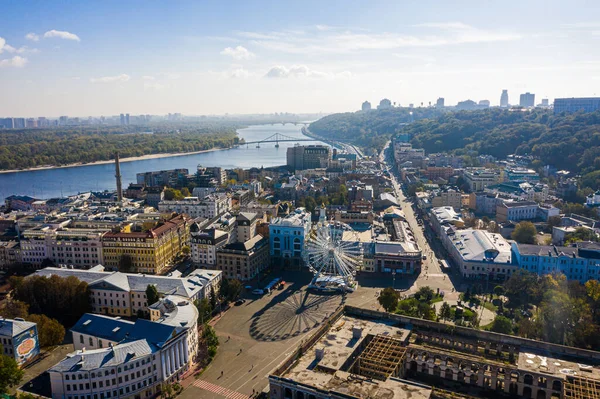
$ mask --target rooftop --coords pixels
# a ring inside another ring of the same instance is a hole
[[[466,230],[457,230],[452,242],[459,252],[465,261],[488,262],[510,264],[512,259],[511,254],[511,245],[499,234],[493,233],[483,230],[464,229]]]
[[[430,398],[431,389],[420,385],[397,379],[391,376],[397,368],[401,367],[402,359],[410,331],[406,329],[395,327],[392,322],[381,320],[373,321],[355,318],[349,315],[344,315],[338,319],[302,357],[289,369],[281,374],[280,377],[319,389],[359,398],[408,399]]]
[[[5,319],[0,316],[0,336],[9,337],[14,337],[31,328],[36,326],[36,324],[32,322],[29,322],[19,318],[15,319]]]

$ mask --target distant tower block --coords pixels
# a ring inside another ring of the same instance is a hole
[[[119,154],[118,151],[115,155],[115,173],[117,189],[117,198],[118,202],[122,202],[123,199],[122,194],[122,187],[121,176],[119,158]]]

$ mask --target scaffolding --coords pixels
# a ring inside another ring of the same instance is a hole
[[[564,385],[564,399],[600,399],[600,381],[578,376],[571,377],[568,377]]]
[[[396,371],[402,360],[406,351],[406,347],[402,346],[402,343],[396,339],[381,335],[375,335],[367,345],[358,358],[355,364],[355,373],[362,376],[384,381]]]

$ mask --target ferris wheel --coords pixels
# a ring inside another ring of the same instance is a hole
[[[313,273],[314,277],[309,287],[324,291],[353,291],[356,286],[354,279],[356,272],[361,266],[363,258],[363,252],[358,233],[345,223],[336,222],[320,223],[311,232],[306,243],[305,262]]]

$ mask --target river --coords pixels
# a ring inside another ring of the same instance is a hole
[[[0,201],[13,194],[30,196],[44,199],[92,191],[114,190],[116,187],[114,163],[85,165],[72,167],[8,173],[0,174]],[[142,172],[164,170],[179,168],[188,168],[190,173],[195,173],[197,166],[217,166],[229,169],[235,168],[266,167],[282,165],[286,164],[286,149],[295,145],[295,142],[281,142],[279,148],[275,148],[275,143],[267,143],[258,148],[254,145],[245,146],[224,150],[195,154],[121,162],[121,169],[123,188],[136,181],[136,174]],[[257,125],[238,130],[239,137],[249,141],[262,140],[277,132],[291,137],[304,139],[309,138],[301,133],[302,125],[284,124],[276,125]],[[315,141],[299,143],[303,145],[324,143]]]

